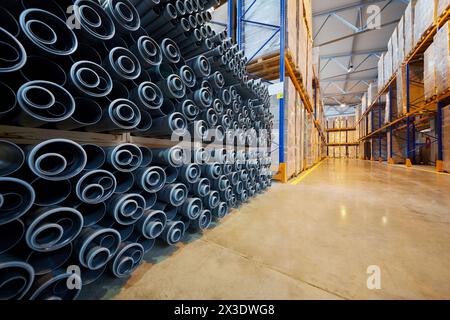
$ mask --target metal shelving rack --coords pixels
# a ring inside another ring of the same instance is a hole
[[[366,131],[368,128],[368,120],[370,115],[373,118],[376,107],[381,115],[381,96],[388,95],[390,103],[389,123],[382,125],[380,116],[379,117],[378,128],[372,132],[366,134],[358,140],[361,143],[371,141],[371,160],[385,160],[383,159],[374,159],[375,141],[378,140],[379,155],[381,155],[382,147],[382,139],[388,132],[392,138],[395,130],[402,124],[406,127],[406,146],[404,151],[404,155],[406,159],[405,165],[409,167],[412,166],[412,159],[414,159],[417,146],[415,142],[411,143],[416,133],[415,122],[415,116],[429,114],[435,114],[437,127],[436,134],[432,142],[437,144],[438,154],[436,165],[436,169],[439,173],[443,171],[443,160],[442,109],[450,103],[450,91],[444,94],[436,97],[430,101],[426,102],[424,106],[413,110],[410,98],[410,64],[424,53],[431,43],[438,30],[450,19],[450,7],[444,13],[425,34],[405,60],[400,67],[406,74],[406,94],[406,114],[394,119],[392,112],[392,105],[397,79],[397,73],[396,71],[383,88],[379,92],[370,105],[357,121],[357,127],[362,121],[366,121]],[[387,161],[392,164],[394,157],[391,138],[388,157]]]
[[[271,54],[270,63],[278,62],[278,67],[272,67],[279,75],[280,82],[284,82],[288,74],[300,96],[305,107],[314,118],[314,124],[317,129],[324,144],[326,144],[326,137],[319,122],[316,118],[317,103],[316,98],[317,92],[315,87],[314,97],[309,97],[306,90],[300,75],[298,69],[290,58],[290,54],[285,46],[286,42],[286,0],[280,0],[280,25],[269,24],[262,21],[257,21],[246,19],[247,14],[251,11],[256,3],[264,0],[251,0],[250,5],[244,11],[246,0],[228,0],[229,24],[228,30],[232,30],[233,20],[232,14],[234,3],[236,3],[236,36],[237,42],[242,49],[243,35],[245,29],[245,25],[249,24],[271,29],[274,31],[267,40],[260,46],[249,60],[247,64],[251,64],[259,52],[266,47],[275,36],[280,35],[280,45],[277,54]],[[279,147],[278,151],[279,155],[279,171],[273,178],[284,183],[288,181],[287,172],[287,166],[285,157],[284,124],[282,120],[285,116],[285,101],[284,97],[286,93],[284,88],[283,95],[279,96],[279,117],[280,121],[279,128]],[[256,63],[264,63],[264,61],[259,61]],[[265,76],[255,74],[263,78]]]

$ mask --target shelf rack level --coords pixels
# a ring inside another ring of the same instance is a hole
[[[406,110],[406,114],[398,118],[394,119],[392,111],[393,109],[393,87],[398,81],[396,71],[391,78],[378,93],[374,100],[357,121],[357,125],[364,121],[368,129],[368,116],[372,116],[376,105],[380,108],[380,99],[385,94],[389,95],[389,122],[383,126],[379,123],[378,129],[372,131],[359,139],[359,143],[370,140],[372,147],[371,151],[373,156],[374,139],[378,134],[380,153],[381,155],[381,142],[383,134],[389,134],[391,138],[389,139],[389,146],[388,163],[393,164],[393,156],[394,158],[392,138],[397,127],[404,122],[406,127],[406,140],[404,153],[405,159],[405,165],[409,167],[413,165],[413,160],[415,156],[417,148],[416,139],[416,116],[427,112],[436,113],[436,137],[432,137],[431,144],[437,144],[437,153],[436,170],[443,173],[443,123],[442,119],[443,115],[442,109],[450,103],[450,96],[449,92],[440,96],[437,96],[422,107],[418,108],[412,109],[410,87],[411,89],[410,64],[422,55],[432,42],[433,37],[437,32],[450,18],[450,10],[447,10],[444,15],[440,17],[420,41],[416,45],[412,51],[401,65],[400,68],[404,68],[406,75],[405,92],[406,100],[405,104]]]
[[[255,25],[264,28],[268,28],[274,31],[270,35],[248,60],[247,65],[251,64],[257,55],[269,44],[272,39],[278,35],[280,36],[279,55],[275,55],[270,58],[271,63],[277,59],[278,63],[279,78],[281,83],[284,83],[287,74],[291,79],[305,106],[309,113],[313,115],[314,119],[314,125],[319,132],[322,141],[326,144],[326,138],[324,132],[316,118],[316,91],[314,98],[314,103],[311,102],[311,98],[308,96],[300,78],[296,73],[297,68],[289,58],[289,53],[286,49],[286,0],[280,0],[280,25],[269,24],[261,21],[250,20],[246,18],[249,12],[254,9],[254,5],[259,1],[264,0],[248,0],[250,4],[245,10],[246,0],[236,0],[237,6],[236,26],[237,33],[236,37],[238,45],[245,50],[245,46],[243,46],[243,35],[246,24]],[[279,129],[279,141],[278,145],[279,161],[279,172],[273,178],[285,183],[288,181],[287,172],[287,165],[285,157],[284,122],[280,120]],[[286,93],[284,87],[283,94],[278,97],[280,119],[284,119],[285,115],[285,98]],[[235,0],[229,0],[229,4]],[[233,11],[230,8],[229,12]]]

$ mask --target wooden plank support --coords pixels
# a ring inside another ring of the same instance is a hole
[[[61,138],[62,139],[69,139],[79,143],[94,143],[101,146],[110,146],[128,142],[125,134],[110,134],[96,133],[77,131],[67,131],[52,129],[33,128],[13,126],[0,125],[0,138],[6,139],[18,144],[36,144],[41,142],[44,140]]]

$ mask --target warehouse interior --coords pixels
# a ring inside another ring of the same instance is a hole
[[[450,0],[51,0],[5,0],[0,5],[0,123],[0,300],[450,300],[450,58]]]

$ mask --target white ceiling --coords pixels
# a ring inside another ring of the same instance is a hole
[[[320,72],[322,94],[326,105],[337,106],[331,109],[335,112],[349,112],[348,106],[360,104],[362,94],[367,91],[369,82],[376,82],[377,74],[377,66],[380,52],[387,51],[387,43],[405,10],[409,0],[362,0],[358,1],[352,0],[313,0],[313,29],[314,45],[319,47],[321,59],[321,74]],[[381,26],[379,30],[367,30],[367,23],[369,19],[368,7],[375,4],[380,9]],[[340,104],[344,104],[348,107],[341,108]],[[348,72],[352,65],[354,71]],[[356,28],[364,31],[357,32]]]

